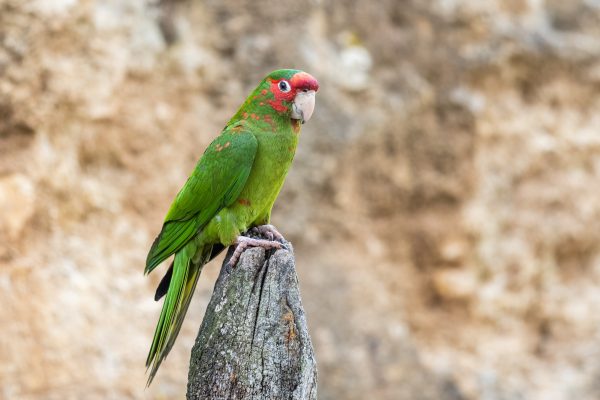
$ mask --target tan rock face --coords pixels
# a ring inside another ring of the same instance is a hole
[[[271,221],[295,244],[301,287],[319,365],[322,399],[404,398],[599,399],[600,350],[598,313],[600,272],[600,12],[595,1],[432,2],[358,1],[346,6],[329,2],[227,2],[3,1],[0,6],[0,322],[0,398],[181,398],[185,392],[189,353],[216,275],[218,262],[206,268],[178,342],[149,390],[143,391],[145,356],[160,307],[151,298],[161,276],[142,277],[144,258],[170,202],[205,148],[261,77],[274,68],[297,67],[316,75],[321,85],[313,118],[304,127],[296,160]]]
[[[8,176],[0,178],[0,232],[8,236],[9,240],[14,241],[18,240],[25,226],[35,211],[35,189],[33,184],[25,175],[19,174],[13,174]]]

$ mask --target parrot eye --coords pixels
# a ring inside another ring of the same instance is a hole
[[[290,84],[285,80],[281,80],[278,85],[279,88],[281,92],[286,93],[290,91],[291,89]]]

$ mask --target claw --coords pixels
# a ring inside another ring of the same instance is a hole
[[[247,248],[252,247],[261,247],[265,249],[280,249],[284,246],[280,242],[271,240],[260,239],[256,239],[244,236],[238,236],[235,242],[237,245],[228,263],[229,267],[234,267],[237,263],[241,255]]]
[[[272,225],[270,224],[264,224],[266,225],[261,225],[253,228],[252,230],[256,232],[261,235],[264,235],[272,241],[274,240],[278,241],[282,243],[285,243],[286,241],[282,234]]]

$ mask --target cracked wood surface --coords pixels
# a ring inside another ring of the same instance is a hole
[[[235,268],[231,268],[226,264],[232,253],[231,249],[226,257],[192,351],[188,380],[187,399],[317,399],[317,372],[314,354],[300,297],[293,252],[284,249],[274,252],[254,247],[244,252]]]

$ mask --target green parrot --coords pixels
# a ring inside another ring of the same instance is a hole
[[[248,247],[281,248],[285,239],[269,222],[273,205],[282,187],[296,150],[301,124],[310,119],[315,105],[315,96],[319,86],[317,80],[306,72],[289,69],[275,70],[261,81],[218,136],[207,148],[185,184],[177,195],[166,215],[161,231],[153,243],[147,257],[145,271],[146,275],[173,254],[174,259],[167,273],[157,288],[155,301],[166,295],[146,362],[150,372],[147,385],[151,383],[161,363],[169,353],[179,332],[203,266],[228,246],[237,245],[228,265],[235,266],[242,252]],[[241,235],[251,228],[265,235],[268,239],[257,239]]]

